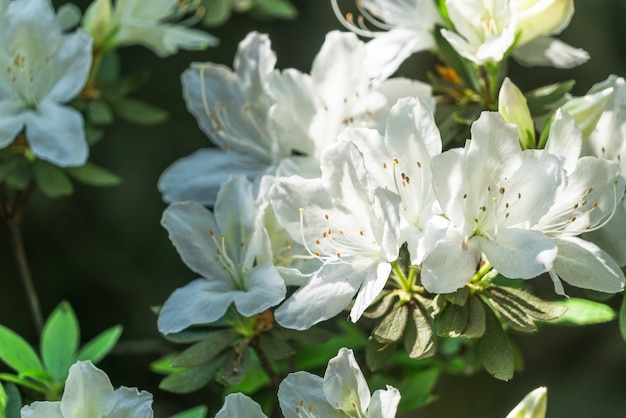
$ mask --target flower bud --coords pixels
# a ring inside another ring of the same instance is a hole
[[[91,35],[94,40],[94,45],[97,47],[101,47],[104,45],[111,30],[111,23],[112,7],[111,0],[95,0],[87,9],[84,16],[82,26],[85,31]]]
[[[614,91],[614,87],[608,87],[597,92],[580,97],[576,97],[569,100],[562,106],[562,109],[571,115],[574,119],[577,126],[581,129],[584,138],[588,137],[595,128],[597,123],[613,95]]]
[[[544,387],[539,387],[528,394],[505,418],[545,418],[547,407],[547,389]]]
[[[517,32],[521,34],[516,44],[519,46],[539,37],[559,33],[568,25],[574,13],[574,5],[573,0],[528,0],[520,2],[518,9]]]
[[[515,124],[518,129],[519,138],[523,148],[533,148],[535,141],[534,125],[527,103],[526,98],[516,85],[507,77],[504,81],[499,93],[498,104],[498,111],[507,122]]]

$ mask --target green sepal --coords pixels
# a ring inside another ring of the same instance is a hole
[[[403,336],[406,326],[409,312],[409,308],[407,304],[403,304],[392,309],[381,321],[374,329],[372,332],[372,336],[379,342],[384,344],[398,341]]]
[[[433,330],[429,321],[422,311],[419,306],[412,306],[405,334],[404,343],[405,349],[408,355],[412,359],[421,359],[429,357],[435,354],[435,347]]]
[[[123,327],[120,325],[116,325],[102,332],[84,345],[79,351],[76,357],[77,360],[89,360],[96,364],[102,360],[114,347],[117,343],[123,332]]]
[[[176,414],[170,417],[171,418],[205,418],[207,414],[208,410],[207,406],[201,405],[185,411]]]
[[[168,112],[150,104],[131,98],[125,97],[112,103],[113,110],[119,117],[129,122],[144,125],[153,125],[165,122],[169,117]]]
[[[190,393],[203,387],[213,379],[217,370],[224,361],[224,356],[219,356],[208,362],[203,364],[177,371],[164,378],[159,384],[159,388],[166,391],[179,394]]]
[[[496,316],[491,310],[487,309],[485,313],[486,325],[484,334],[477,343],[478,356],[487,372],[497,379],[507,381],[513,377],[515,369],[515,361],[514,354],[505,332]]]
[[[78,181],[85,184],[93,186],[113,186],[118,184],[121,182],[121,178],[105,169],[88,162],[84,165],[79,167],[72,167],[64,169],[67,173]]]
[[[33,173],[36,181],[39,188],[47,197],[54,198],[71,195],[73,191],[73,185],[68,177],[61,168],[42,160],[37,159],[33,163]]]
[[[396,342],[392,343],[381,343],[371,336],[368,339],[365,352],[367,366],[372,371],[376,371],[385,367],[396,350],[397,344]]]
[[[186,349],[172,360],[172,365],[176,367],[183,367],[196,366],[208,362],[229,347],[233,342],[239,338],[239,334],[231,329],[224,329],[215,331],[205,338],[190,347]]]
[[[80,331],[78,321],[72,308],[68,302],[62,301],[47,319],[42,331],[41,340],[41,356],[47,373],[56,381],[64,381],[68,374],[70,366],[75,362],[76,352],[78,348],[80,339]]]
[[[559,318],[548,322],[549,324],[562,325],[585,325],[598,324],[612,321],[616,318],[617,314],[611,307],[605,304],[584,299],[574,298],[570,298],[566,300],[555,302],[568,310]]]
[[[35,351],[23,338],[8,328],[0,325],[0,359],[8,366],[19,373],[23,373],[32,370],[45,371]]]

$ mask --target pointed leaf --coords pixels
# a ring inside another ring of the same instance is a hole
[[[0,410],[0,418],[4,412],[4,418],[20,418],[20,410],[22,407],[22,400],[19,391],[16,386],[10,383],[4,384],[4,389],[6,396],[6,404],[4,405],[0,404],[0,408],[5,408]],[[0,386],[0,392],[2,389]]]
[[[171,416],[170,418],[205,418],[207,413],[208,409],[206,406],[202,405],[197,407],[196,407]]]
[[[35,370],[44,371],[43,367],[36,353],[30,345],[20,336],[11,330],[1,325],[0,326],[0,359],[8,366],[19,373],[22,373],[31,370]]]
[[[70,366],[75,362],[75,358],[79,343],[80,337],[80,331],[78,321],[72,308],[68,302],[62,301],[58,306],[51,314],[44,325],[41,338],[41,355],[47,372],[55,381],[64,381],[68,374]]]
[[[372,334],[379,343],[388,343],[398,341],[403,336],[407,321],[409,308],[407,304],[393,308],[382,320],[373,331]]]
[[[588,300],[575,298],[570,298],[563,301],[554,302],[567,308],[565,314],[559,318],[548,322],[548,324],[565,325],[588,325],[609,322],[615,319],[617,315],[615,311],[609,306],[601,303]]]
[[[207,362],[211,360],[232,344],[239,336],[237,332],[231,329],[222,329],[214,332],[204,339],[188,348],[173,359],[172,366],[176,367],[185,366],[196,366]]]
[[[528,333],[537,331],[537,328],[532,318],[525,313],[516,303],[507,298],[497,294],[488,293],[487,299],[489,303],[502,317],[506,323],[514,329],[521,332],[526,332]]]
[[[53,198],[70,195],[73,191],[73,187],[71,182],[65,173],[59,168],[45,161],[39,160],[35,160],[33,164],[33,173],[36,181],[41,191],[48,197]]]
[[[397,343],[380,343],[370,335],[366,347],[366,361],[368,368],[372,371],[376,371],[382,369],[389,361],[396,350]]]
[[[411,359],[420,359],[429,357],[435,354],[435,348],[432,329],[428,320],[419,307],[413,306],[412,308],[409,322],[405,332],[405,337],[404,341],[405,349]]]
[[[363,316],[370,318],[378,318],[385,314],[389,309],[393,303],[395,298],[395,294],[388,294],[382,298],[373,311],[364,311]]]
[[[267,357],[273,360],[284,360],[294,355],[296,351],[287,341],[277,338],[274,333],[261,333],[258,338],[260,349],[264,352]]]
[[[121,182],[121,178],[105,169],[89,162],[80,167],[76,167],[66,168],[66,172],[80,182],[86,184],[94,186],[111,186],[119,184]]]
[[[441,313],[436,318],[435,322],[437,331],[437,335],[445,337],[458,337],[462,334],[466,327],[469,319],[468,305],[466,303],[462,306],[451,303],[448,303]]]
[[[575,80],[570,80],[561,82],[541,87],[526,93],[527,104],[532,115],[540,116],[557,108],[565,102],[565,95],[572,89],[575,84]]]
[[[181,371],[172,374],[163,379],[159,385],[160,389],[179,394],[188,393],[192,392],[201,388],[214,379],[216,370],[220,367],[224,360],[224,356],[220,356],[207,363],[185,369]]]
[[[486,326],[484,335],[478,340],[477,347],[479,357],[487,372],[497,379],[507,381],[513,377],[515,366],[515,361],[512,349],[507,337],[498,320],[491,310],[486,310]]]
[[[489,290],[490,290],[492,294],[497,294],[508,299],[515,304],[528,315],[533,318],[544,321],[551,321],[563,315],[567,309],[557,303],[549,302],[541,299],[521,289],[501,286],[491,286]]]
[[[123,328],[121,325],[116,325],[104,331],[85,344],[79,351],[77,355],[77,360],[90,360],[95,364],[102,360],[114,347],[122,334]]]
[[[118,116],[130,122],[140,124],[147,125],[160,124],[168,119],[169,115],[166,111],[144,102],[135,99],[127,98],[114,102],[114,110]]]
[[[216,377],[218,381],[226,386],[231,386],[242,382],[247,373],[248,365],[249,367],[250,351],[249,347],[245,347],[241,353],[237,352],[237,350],[233,349],[227,354],[222,366],[218,371]]]
[[[478,297],[473,296],[469,298],[467,306],[468,306],[468,317],[467,324],[461,335],[467,338],[480,338],[484,334],[486,326],[485,311],[483,304]]]

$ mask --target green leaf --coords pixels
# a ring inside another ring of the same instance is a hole
[[[214,332],[215,332],[215,328],[197,328],[191,327],[182,331],[175,333],[164,335],[162,336],[167,340],[176,343],[180,343],[185,344],[199,341],[205,338]]]
[[[224,361],[224,357],[220,356],[207,363],[185,369],[174,373],[164,378],[159,385],[160,389],[179,394],[189,393],[201,388],[212,380],[217,370]]]
[[[11,189],[20,190],[24,190],[28,186],[32,179],[31,164],[22,158],[18,158],[17,162],[10,172],[6,176],[5,180]]]
[[[6,383],[8,384],[4,384],[4,392],[6,396],[6,401],[4,405],[0,402],[0,418],[20,418],[20,411],[22,407],[22,400],[19,391],[16,386],[10,383]],[[0,391],[2,391],[2,385],[0,385]]]
[[[375,328],[372,333],[372,336],[379,342],[384,344],[398,341],[403,335],[406,327],[409,310],[408,304],[403,304],[405,305],[398,306],[391,310],[391,312],[387,314]]]
[[[575,86],[575,80],[570,80],[561,82],[541,87],[525,93],[527,104],[532,115],[538,116],[543,115],[554,110],[563,104],[566,100],[565,95]]]
[[[426,405],[437,399],[431,394],[437,382],[440,373],[438,365],[434,365],[430,367],[422,370],[408,372],[405,377],[398,384],[398,389],[402,395],[398,409],[399,412],[409,411]]]
[[[123,98],[113,103],[113,108],[116,114],[122,118],[130,122],[145,125],[149,125],[160,124],[168,119],[169,115],[166,111],[147,103],[131,98]]]
[[[216,380],[225,386],[229,386],[236,385],[242,382],[247,373],[250,357],[250,347],[245,347],[242,352],[238,352],[237,350],[233,349],[227,354],[222,366],[218,371],[216,375]]]
[[[411,313],[405,333],[404,345],[406,351],[411,359],[420,359],[429,357],[435,354],[435,348],[433,332],[429,321],[418,306],[413,306],[411,309]]]
[[[150,363],[150,370],[154,372],[159,374],[163,374],[167,375],[186,370],[186,368],[182,367],[175,367],[171,365],[172,360],[176,357],[177,353],[173,353],[160,358]]]
[[[231,15],[230,4],[230,0],[203,0],[202,3],[205,8],[205,11],[203,19],[203,24],[209,27],[219,26],[227,21]]]
[[[273,333],[263,333],[258,336],[259,346],[260,348],[270,360],[284,360],[294,355],[296,351],[288,342],[283,339],[279,338]]]
[[[467,324],[461,335],[467,338],[480,338],[484,334],[486,325],[485,312],[482,302],[475,296],[469,298],[468,303],[468,319]]]
[[[102,360],[113,348],[121,336],[123,329],[122,325],[116,325],[102,332],[87,343],[80,349],[77,355],[77,360],[90,360],[95,364]]]
[[[497,294],[507,298],[513,302],[528,315],[535,319],[545,321],[551,321],[562,316],[568,310],[556,302],[549,302],[537,297],[526,291],[518,288],[499,286],[491,286],[490,290],[492,294]]]
[[[296,8],[287,0],[262,0],[256,2],[250,11],[250,15],[255,18],[262,19],[280,18],[281,19],[293,19],[297,17],[298,13]]]
[[[437,46],[437,50],[445,63],[447,65],[455,71],[459,78],[469,85],[473,90],[477,92],[481,91],[477,76],[472,63],[468,60],[460,56],[456,51],[443,36],[439,27],[434,30],[434,35]]]
[[[47,372],[55,381],[64,381],[68,374],[70,366],[75,362],[75,356],[78,348],[80,337],[80,331],[78,321],[72,308],[68,302],[62,301],[51,314],[44,325],[41,338],[41,355]]]
[[[319,336],[319,331],[314,328],[304,331],[299,331],[298,334],[302,336],[303,341],[311,341],[306,345],[300,346],[297,351],[296,356],[296,370],[306,370],[321,366],[326,366],[329,359],[337,355],[340,348],[345,347],[349,347],[355,350],[366,347],[367,337],[361,329],[354,324],[347,321],[338,321],[340,333],[322,344],[317,343],[305,337],[312,331],[312,336]],[[326,335],[326,332],[321,335]]]
[[[195,366],[209,361],[231,345],[236,340],[239,338],[239,334],[235,331],[231,329],[216,330],[203,340],[193,345],[185,350],[173,359],[172,365],[176,367],[181,366]]]
[[[497,379],[507,381],[513,377],[515,366],[515,361],[513,351],[506,335],[494,313],[488,309],[486,311],[486,326],[484,335],[478,340],[477,345],[478,355],[487,372]]]
[[[366,359],[366,364],[371,371],[376,371],[385,367],[396,350],[397,343],[381,343],[371,336],[369,336],[365,351]]]
[[[6,406],[8,402],[8,397],[4,389],[4,385],[0,384],[0,418],[5,418],[5,412]]]
[[[94,186],[111,186],[119,184],[121,181],[120,177],[103,168],[88,162],[84,165],[79,167],[74,167],[66,168],[65,171],[79,182]]]
[[[435,323],[438,335],[445,337],[460,337],[467,325],[469,317],[468,304],[458,305],[452,303],[448,303],[441,313],[436,318]]]
[[[96,125],[107,125],[111,124],[114,120],[113,112],[112,111],[108,104],[103,101],[99,100],[93,100],[88,103],[87,109],[87,117],[90,122]]]
[[[488,302],[502,317],[507,324],[517,331],[529,333],[537,331],[537,328],[532,318],[519,308],[514,302],[506,298],[491,295],[487,297]]]
[[[548,322],[548,324],[565,325],[587,325],[603,323],[611,321],[615,319],[617,315],[615,311],[609,306],[601,303],[579,298],[570,298],[562,301],[554,302],[567,308],[565,314],[559,318]]]
[[[196,407],[185,411],[174,415],[169,418],[205,418],[208,411],[207,407],[203,405]]]
[[[65,174],[63,170],[43,160],[35,160],[33,164],[33,172],[37,183],[41,191],[47,196],[51,198],[66,196],[70,195],[73,191],[73,187],[71,182]]]
[[[250,355],[250,364],[242,381],[234,385],[230,385],[225,388],[225,393],[234,393],[239,392],[249,394],[255,393],[262,387],[267,385],[271,382],[269,377],[262,367],[259,359],[254,350],[248,350]]]
[[[389,309],[393,303],[396,296],[391,293],[384,296],[376,306],[373,311],[365,311],[362,315],[368,318],[378,318],[385,314]]]
[[[620,329],[623,339],[626,340],[626,295],[625,295],[621,306],[619,319]]]
[[[22,373],[31,370],[45,371],[36,353],[30,345],[20,336],[4,326],[0,325],[0,359],[11,368],[19,373]]]

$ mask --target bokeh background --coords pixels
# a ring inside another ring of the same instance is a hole
[[[251,30],[269,34],[278,57],[278,68],[294,67],[306,73],[328,30],[341,29],[327,0],[292,0],[299,12],[297,20],[261,22],[236,14],[223,27],[206,29],[220,39],[220,45],[200,52],[184,52],[162,60],[140,46],[120,50],[124,73],[150,68],[151,78],[134,96],[168,110],[171,118],[159,126],[137,126],[120,120],[106,129],[105,138],[91,150],[91,160],[123,177],[122,185],[109,188],[95,188],[78,185],[73,197],[53,200],[35,194],[23,224],[26,247],[45,317],[63,300],[69,301],[80,319],[83,343],[111,325],[122,324],[125,330],[120,344],[114,353],[99,364],[112,378],[114,386],[124,385],[148,390],[154,394],[156,417],[164,417],[202,403],[211,406],[211,418],[222,402],[215,390],[205,389],[187,396],[172,395],[158,389],[159,376],[149,371],[148,363],[175,348],[159,337],[151,306],[162,304],[173,290],[197,277],[182,263],[159,223],[164,205],[156,187],[157,179],[163,170],[175,160],[210,144],[186,109],[181,95],[180,74],[193,61],[213,61],[231,66],[238,42]],[[503,417],[527,392],[542,384],[549,388],[548,417],[591,417],[618,418],[626,416],[626,344],[619,335],[617,322],[579,328],[544,327],[537,335],[513,337],[524,357],[526,367],[509,382],[499,382],[482,372],[470,377],[442,375],[435,390],[439,400],[410,415],[417,417]],[[574,20],[561,36],[566,42],[589,51],[592,58],[587,64],[572,70],[525,68],[511,63],[510,77],[523,90],[566,79],[578,80],[573,93],[580,95],[610,74],[626,75],[626,0],[577,0]],[[18,332],[30,341],[37,339],[5,231],[0,232],[0,323]],[[398,71],[402,75],[425,80],[425,74],[435,62],[428,54],[417,54]],[[620,305],[621,295],[609,301],[614,306]],[[80,1],[78,5],[84,9],[88,2]]]

